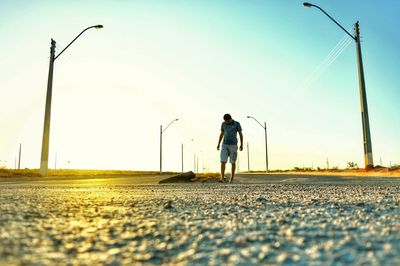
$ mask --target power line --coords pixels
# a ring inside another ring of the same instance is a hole
[[[296,95],[298,95],[302,92],[304,92],[309,89],[314,82],[318,80],[322,73],[326,71],[346,49],[352,41],[352,40],[347,34],[342,37],[324,58],[308,76],[294,92],[290,94],[290,98],[287,99],[284,104],[281,105],[281,112],[276,112],[275,115],[277,115],[288,108],[286,107],[292,104],[293,99],[297,99]]]
[[[352,41],[350,37],[346,35],[345,35],[343,39],[338,42],[337,44],[324,59],[314,70],[310,76],[304,81],[302,86],[304,89],[308,89],[320,76],[343,52],[348,46]]]

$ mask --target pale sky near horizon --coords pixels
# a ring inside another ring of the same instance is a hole
[[[181,143],[185,143],[184,171],[193,170],[194,153],[199,157],[199,170],[217,171],[219,167],[219,154],[216,147],[223,114],[230,113],[242,126],[245,139],[244,151],[240,153],[240,170],[247,170],[247,141],[250,147],[250,170],[265,170],[264,131],[255,121],[245,118],[250,115],[267,124],[269,169],[287,169],[295,167],[326,167],[327,157],[331,166],[345,167],[351,160],[363,166],[362,130],[355,44],[339,43],[346,34],[317,9],[304,8],[301,1],[210,1],[43,1],[18,1],[0,0],[0,126],[0,166],[14,167],[20,142],[22,145],[21,168],[39,168],[51,37],[56,40],[58,53],[82,30],[90,25],[103,24],[104,29],[87,31],[55,61],[51,122],[49,167],[53,168],[57,153],[57,168],[159,170],[159,129],[161,124],[165,127],[172,119],[179,118],[163,135],[163,170],[181,171]],[[399,19],[400,2],[392,0],[379,4],[375,1],[330,1],[324,0],[311,2],[320,6],[352,33],[354,23],[359,19],[374,160],[374,164],[400,164],[400,77],[399,73],[400,51]],[[337,58],[321,71],[314,72],[338,43]]]

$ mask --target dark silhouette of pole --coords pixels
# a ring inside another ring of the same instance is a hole
[[[49,143],[50,129],[50,119],[51,111],[52,91],[53,71],[55,56],[55,47],[56,43],[52,38],[51,40],[50,57],[49,70],[47,88],[46,102],[45,109],[44,125],[42,143],[41,157],[40,172],[40,176],[47,176],[48,166]]]
[[[358,70],[359,84],[360,94],[361,110],[363,133],[363,141],[364,153],[365,169],[373,168],[374,164],[373,162],[372,145],[370,130],[367,102],[363,65],[360,40],[359,24],[358,20],[355,24],[355,37],[351,34],[345,29],[335,20],[321,8],[319,6],[309,3],[302,3],[306,7],[315,7],[321,11],[327,16],[337,25],[351,37],[356,43],[357,58]]]
[[[160,174],[162,174],[162,137],[163,133],[167,130],[172,123],[177,121],[180,119],[175,119],[171,121],[163,131],[162,126],[161,124],[160,127]]]
[[[182,143],[181,146],[181,170],[183,174],[184,171],[184,144],[188,143],[189,142],[194,140],[192,139],[186,142],[187,143]]]
[[[372,149],[372,144],[370,132],[369,117],[368,113],[367,98],[365,84],[363,65],[362,58],[360,39],[359,26],[358,20],[355,24],[356,45],[357,49],[357,56],[359,83],[361,108],[361,112],[363,129],[363,139],[364,155],[365,167],[366,169],[374,167]]]
[[[52,38],[51,41],[49,70],[47,87],[46,102],[45,108],[44,125],[42,143],[41,155],[40,174],[42,176],[46,176],[48,171],[48,160],[49,148],[50,126],[51,107],[52,95],[52,88],[53,78],[54,62],[66,49],[88,29],[95,28],[99,29],[104,27],[101,25],[95,25],[85,29],[76,37],[55,57],[55,48],[56,42]]]
[[[18,170],[20,170],[21,160],[21,153],[22,145],[20,142],[19,151],[19,155],[18,166]]]
[[[256,118],[255,118],[251,116],[247,116],[247,118],[250,118],[254,120],[264,129],[265,137],[265,151],[266,157],[265,155],[266,159],[266,172],[268,172],[268,156],[267,139],[267,132],[266,123],[265,121],[263,126]]]
[[[266,122],[264,122],[265,139],[265,144],[266,160],[266,171],[267,173],[269,169],[268,164],[268,155],[267,140],[267,133]]]
[[[162,174],[162,135],[163,131],[162,129],[162,125],[160,125],[160,174]]]
[[[184,169],[183,171],[184,167],[184,162],[183,157],[184,159],[183,152],[183,148],[184,146],[182,142],[181,149],[181,167],[182,165],[181,169],[182,167],[181,171],[183,173]]]
[[[249,142],[247,142],[247,152],[248,166],[248,172],[250,172],[250,164],[249,149]]]

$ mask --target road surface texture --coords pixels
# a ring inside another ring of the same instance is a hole
[[[80,178],[38,179],[1,179],[0,187],[0,265],[133,265],[138,264],[157,265],[161,264],[218,265],[258,265],[267,264],[292,265],[400,265],[400,178],[324,177],[257,175],[241,175],[231,184],[207,183],[172,184],[158,185],[161,176],[118,178]]]

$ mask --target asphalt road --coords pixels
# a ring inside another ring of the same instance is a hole
[[[88,265],[101,264],[105,265],[160,264],[219,265],[223,264],[244,265],[276,264],[281,265],[400,265],[400,178],[390,177],[351,177],[271,175],[239,175],[233,184],[209,183],[198,183],[158,185],[158,181],[167,176],[63,178],[0,179],[0,265]]]
[[[369,184],[400,185],[400,177],[376,176],[345,176],[323,175],[281,174],[239,174],[237,178],[237,182],[245,184],[276,184],[280,183],[285,184],[345,184],[347,185],[352,184],[354,185],[359,184]]]

